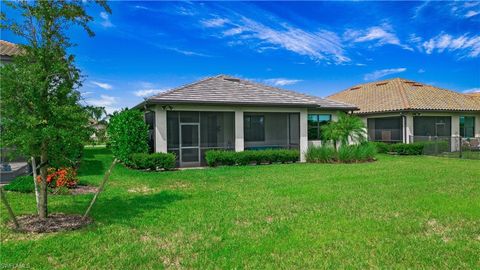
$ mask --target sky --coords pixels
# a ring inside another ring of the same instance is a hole
[[[109,2],[113,14],[106,13],[97,6],[88,6],[87,11],[95,19],[90,25],[96,34],[93,39],[80,29],[74,28],[69,31],[70,40],[78,45],[68,51],[76,56],[76,63],[84,76],[82,91],[83,103],[106,107],[108,112],[136,105],[148,96],[210,76],[226,74],[308,94],[324,97],[358,84],[397,77],[409,79],[460,92],[480,92],[480,2],[156,2],[152,1],[134,2]],[[17,43],[25,42],[7,31],[2,31],[1,39]],[[18,18],[17,14],[7,9],[2,0],[2,9],[9,17]]]

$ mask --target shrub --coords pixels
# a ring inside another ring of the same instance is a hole
[[[225,165],[242,165],[272,163],[280,163],[297,162],[299,159],[299,153],[297,150],[277,149],[269,149],[265,150],[247,150],[240,152],[229,151],[221,150],[215,150],[207,151],[205,157],[207,164],[212,167],[216,166]]]
[[[357,146],[353,145],[343,145],[339,148],[338,153],[338,161],[345,163],[351,163],[355,161],[356,161],[356,150]]]
[[[380,153],[386,153],[391,152],[391,145],[393,144],[389,144],[382,142],[372,142],[376,147],[377,152]]]
[[[375,145],[371,143],[365,142],[355,147],[355,152],[354,156],[357,161],[370,161],[374,159],[376,154],[377,154],[377,149]]]
[[[409,144],[400,143],[391,145],[391,151],[396,153],[400,155],[422,155],[425,144],[423,143],[413,143]]]
[[[47,183],[49,192],[53,192],[57,194],[61,193],[64,194],[68,193],[68,188],[75,188],[78,182],[77,174],[75,169],[70,167],[57,169],[53,168],[48,168]],[[30,175],[17,177],[4,187],[5,190],[21,192],[25,193],[29,193],[34,192],[35,189],[32,176]],[[37,182],[40,182],[41,180],[40,176],[37,176]]]
[[[333,147],[325,146],[311,146],[313,147],[309,147],[306,153],[306,158],[307,162],[314,163],[329,163],[333,162],[337,159],[337,155],[335,150]]]
[[[130,162],[130,157],[135,153],[148,153],[148,128],[144,120],[143,113],[138,110],[122,110],[124,111],[114,113],[110,120],[110,123],[108,129],[109,142],[113,153],[115,157],[127,164]]]
[[[169,170],[175,167],[176,163],[176,156],[172,153],[155,153],[151,154],[143,153],[136,153],[131,155],[127,164],[129,166],[136,169],[148,169],[153,171],[161,169]]]
[[[53,188],[72,188],[76,186],[78,181],[77,174],[75,169],[70,167],[66,167],[58,169],[54,168],[48,168],[47,183],[48,187]],[[37,182],[41,183],[41,178],[39,174],[37,177]]]
[[[374,160],[375,156],[377,152],[375,144],[365,142],[358,145],[344,145],[339,148],[338,152],[332,147],[328,146],[314,147],[310,147],[307,151],[306,156],[307,162],[316,163],[333,163],[337,162],[348,163],[368,161]]]
[[[25,176],[21,176],[17,177],[11,181],[11,182],[4,186],[4,189],[9,191],[13,191],[25,193],[29,193],[34,192],[34,186],[33,179],[31,175],[27,175]]]

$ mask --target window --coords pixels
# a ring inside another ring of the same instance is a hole
[[[331,121],[331,115],[329,114],[309,114],[308,117],[308,140],[321,140],[321,127]]]
[[[461,116],[460,119],[460,136],[463,137],[470,138],[475,136],[475,117],[471,116]]]
[[[244,118],[244,131],[245,141],[264,141],[265,139],[265,127],[264,116],[262,115],[245,115]]]

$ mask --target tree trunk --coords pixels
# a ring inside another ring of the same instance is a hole
[[[98,196],[103,189],[106,183],[110,176],[112,170],[117,162],[117,158],[112,161],[112,163],[109,168],[105,174],[101,184],[100,185],[91,202],[84,215],[83,214],[83,219],[85,219],[88,215],[95,202]]]
[[[37,170],[35,157],[32,156],[31,158],[32,170],[34,186],[36,202],[37,210],[39,209],[39,188],[37,180]]]
[[[2,186],[1,188],[0,186],[0,194],[1,200],[7,209],[7,211],[14,224],[16,230],[19,230],[20,228],[19,224],[14,214],[12,209],[9,204],[4,191]]]
[[[48,215],[47,194],[47,173],[48,175],[47,166],[47,153],[45,144],[42,144],[41,154],[40,159],[40,163],[42,164],[40,170],[41,181],[39,187],[39,202],[37,207],[38,213],[40,219],[46,219]]]

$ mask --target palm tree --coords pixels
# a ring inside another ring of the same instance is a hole
[[[363,122],[359,117],[352,115],[347,114],[342,112],[338,114],[338,119],[335,123],[333,121],[322,127],[322,135],[324,140],[331,141],[333,142],[335,149],[337,149],[337,143],[339,142],[343,145],[347,145],[349,142],[349,140],[359,143],[366,139],[366,131],[365,126]]]

